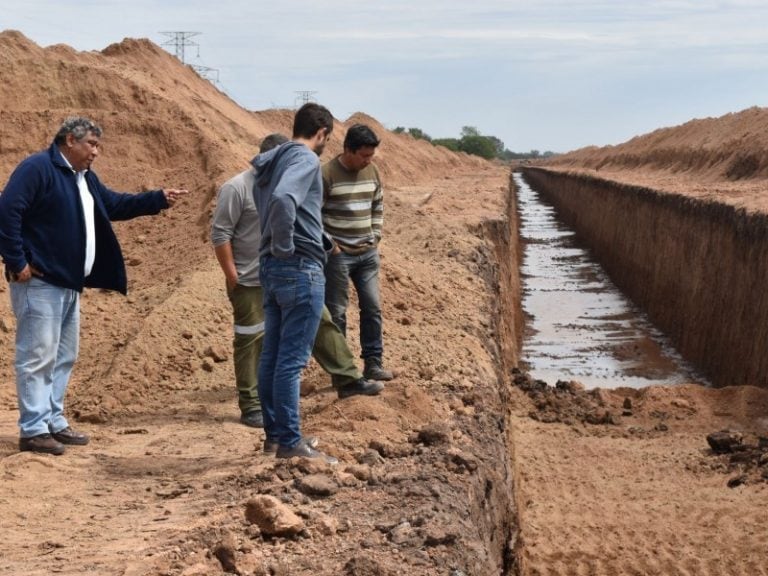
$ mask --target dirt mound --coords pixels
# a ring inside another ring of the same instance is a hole
[[[753,107],[737,113],[728,114],[718,118],[695,119],[676,127],[662,128],[648,134],[636,137],[620,145],[601,147],[587,147],[546,161],[542,165],[553,170],[584,173],[601,178],[697,198],[727,203],[751,210],[766,211],[768,206],[764,193],[765,181],[768,176],[768,156],[763,152],[768,146],[768,108]]]
[[[695,119],[677,127],[663,128],[616,146],[585,148],[553,159],[553,164],[596,169],[612,168],[664,170],[676,173],[689,172],[701,176],[732,181],[768,177],[768,158],[760,152],[768,147],[768,108],[753,107],[737,113],[728,114],[718,118]]]

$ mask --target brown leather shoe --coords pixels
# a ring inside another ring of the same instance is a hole
[[[87,445],[89,442],[89,436],[83,433],[77,432],[70,427],[64,429],[54,433],[52,435],[54,439],[62,444],[69,445]]]
[[[54,438],[51,434],[45,433],[33,437],[19,438],[19,450],[41,453],[45,453],[57,455],[62,455],[65,451],[65,446]]]

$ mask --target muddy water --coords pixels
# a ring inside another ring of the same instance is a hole
[[[642,387],[652,384],[672,384],[686,382],[706,383],[679,355],[660,332],[647,319],[612,283],[599,264],[591,258],[589,251],[578,245],[575,234],[558,221],[553,209],[541,201],[536,191],[529,187],[520,174],[515,174],[524,254],[522,269],[523,296],[522,305],[527,318],[522,353],[522,363],[533,377],[553,384],[558,380],[578,380],[588,388]]]

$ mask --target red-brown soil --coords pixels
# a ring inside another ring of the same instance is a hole
[[[766,507],[768,503],[768,458],[765,447],[768,434],[768,390],[751,386],[728,386],[716,390],[687,385],[670,388],[654,387],[639,391],[626,390],[602,391],[571,401],[565,392],[547,397],[533,394],[534,409],[512,406],[521,418],[512,417],[520,521],[523,542],[519,565],[524,574],[724,574],[731,575],[768,574],[764,551],[768,538]],[[574,173],[698,199],[729,204],[753,212],[766,213],[768,108],[753,108],[723,117],[693,120],[681,126],[661,129],[616,146],[578,150],[548,162],[545,168]],[[721,429],[745,435],[736,452],[714,455],[706,436]],[[604,425],[588,424],[592,421],[614,422]],[[676,234],[672,227],[660,233]]]
[[[768,394],[753,387],[706,390],[693,386],[588,393],[561,391],[561,397],[541,398],[512,384],[518,317],[498,318],[497,311],[517,309],[508,255],[494,244],[507,228],[508,169],[389,132],[362,114],[338,124],[325,159],[339,151],[345,124],[363,119],[384,138],[377,157],[386,184],[386,208],[382,271],[386,362],[400,373],[380,397],[337,400],[321,370],[312,362],[304,375],[303,427],[342,461],[335,469],[276,461],[260,452],[262,433],[239,425],[230,353],[231,319],[222,279],[206,237],[216,187],[246,166],[263,136],[274,131],[290,132],[291,111],[248,112],[148,40],[127,40],[98,52],[76,52],[66,46],[38,47],[17,32],[0,33],[0,183],[27,154],[47,146],[63,116],[86,113],[105,127],[104,150],[93,169],[113,188],[126,191],[165,186],[188,187],[192,193],[164,215],[116,225],[129,266],[129,297],[89,290],[83,294],[81,352],[67,400],[74,425],[93,435],[91,444],[56,457],[17,452],[16,405],[12,366],[14,325],[5,282],[0,282],[0,503],[0,574],[193,575],[223,574],[482,575],[514,571],[524,574],[765,574],[767,485],[757,464],[734,464],[710,452],[705,435],[722,428],[739,429],[749,443],[768,433]],[[297,537],[269,537],[246,519],[247,502],[260,495],[273,495],[305,523]],[[760,183],[719,179],[717,191]],[[355,310],[351,310],[350,343],[356,349]],[[596,169],[576,160],[568,168]],[[727,481],[745,475],[733,489]]]
[[[553,168],[581,172],[607,179],[731,204],[751,210],[766,211],[768,207],[765,196],[765,183],[768,176],[768,108],[753,107],[742,111],[716,118],[696,119],[679,126],[659,129],[651,133],[636,137],[621,145],[601,147],[587,147],[553,159],[548,165]]]

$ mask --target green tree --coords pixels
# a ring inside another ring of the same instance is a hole
[[[459,144],[459,140],[455,138],[442,138],[440,139],[433,139],[432,144],[445,147],[455,152],[460,151]]]
[[[466,137],[470,137],[481,136],[480,132],[476,127],[470,126],[464,126],[461,130],[461,136],[462,138]]]
[[[486,136],[491,142],[494,146],[495,150],[495,156],[499,158],[503,156],[505,149],[504,142],[498,138],[494,136]]]
[[[459,149],[464,152],[482,157],[488,159],[492,159],[496,157],[497,153],[496,147],[494,143],[490,138],[482,136],[463,136],[459,142]]]
[[[422,139],[428,141],[432,140],[430,136],[419,128],[409,128],[408,131],[409,134],[416,139]]]

